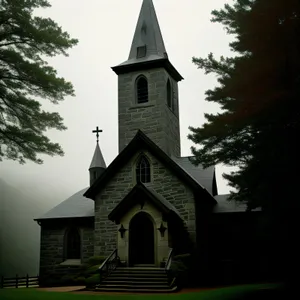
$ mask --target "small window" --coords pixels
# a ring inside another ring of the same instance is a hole
[[[151,176],[150,164],[148,160],[145,156],[142,156],[138,161],[136,168],[136,181],[139,182],[145,183],[150,182]]]
[[[93,171],[93,180],[96,180],[97,178],[97,172],[95,171]]]
[[[173,96],[171,84],[169,79],[168,78],[167,85],[167,104],[169,108],[173,110]]]
[[[137,58],[142,58],[146,56],[147,51],[146,44],[145,46],[137,47]]]
[[[81,246],[80,235],[77,229],[75,228],[71,228],[66,234],[66,255],[66,259],[80,259],[81,257]]]
[[[147,79],[143,76],[142,76],[138,78],[136,86],[137,92],[137,103],[144,103],[148,102],[148,84]]]

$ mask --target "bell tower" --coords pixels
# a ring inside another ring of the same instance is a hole
[[[143,0],[143,2],[134,35],[128,59],[124,62],[112,68],[118,76],[119,151],[120,153],[133,138],[138,130],[141,130],[167,154],[171,156],[180,156],[180,138],[179,115],[178,82],[182,80],[182,77],[169,60],[165,47],[154,6],[152,0]]]

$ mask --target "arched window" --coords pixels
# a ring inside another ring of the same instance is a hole
[[[145,156],[141,156],[137,163],[136,168],[136,181],[139,182],[145,183],[150,182],[151,178],[151,173],[150,164],[148,160]]]
[[[144,103],[148,102],[148,84],[147,79],[143,76],[142,76],[137,79],[136,85],[137,103]]]
[[[80,235],[77,229],[73,227],[66,232],[66,244],[65,242],[66,249],[65,254],[66,252],[66,259],[80,259],[81,257],[81,246]]]
[[[169,108],[173,110],[173,100],[172,89],[171,84],[169,79],[168,78],[167,85],[167,104]]]

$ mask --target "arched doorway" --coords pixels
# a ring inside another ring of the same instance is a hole
[[[141,212],[134,216],[131,221],[129,227],[129,265],[144,264],[155,264],[154,253],[154,226],[150,216],[148,214]]]

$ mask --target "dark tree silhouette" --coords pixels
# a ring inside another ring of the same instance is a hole
[[[62,78],[57,77],[55,69],[48,65],[44,58],[62,54],[67,56],[67,50],[77,44],[78,40],[70,38],[69,34],[65,32],[51,19],[33,16],[34,9],[50,7],[48,0],[1,0],[0,5],[0,160],[4,158],[8,159],[17,160],[21,163],[30,160],[36,163],[42,163],[41,159],[36,155],[40,154],[55,155],[63,155],[63,151],[57,143],[53,143],[43,134],[49,129],[66,130],[62,119],[58,113],[51,113],[42,110],[41,104],[37,99],[46,99],[56,104],[63,100],[65,96],[74,95],[73,86]]]

